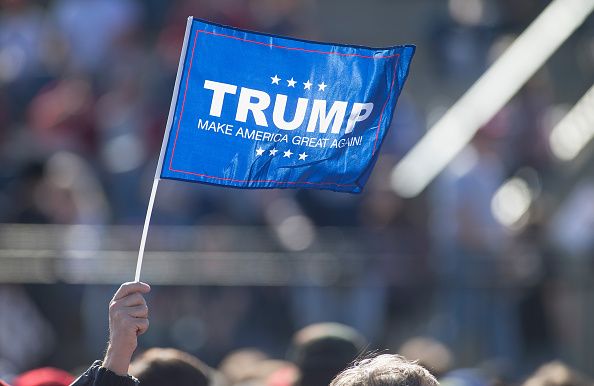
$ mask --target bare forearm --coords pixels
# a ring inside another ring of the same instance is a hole
[[[108,369],[121,376],[127,376],[132,354],[133,353],[123,350],[119,349],[111,344],[109,344],[105,357],[103,361],[103,367]]]

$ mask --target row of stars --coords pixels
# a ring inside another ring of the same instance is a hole
[[[290,157],[294,154],[290,149],[288,150],[283,152],[283,158],[292,158]],[[301,160],[305,161],[308,156],[309,155],[304,152],[299,154],[298,153],[299,160]],[[256,156],[260,156],[264,155],[265,151],[265,150],[260,147],[256,150]],[[273,157],[278,153],[278,149],[273,149],[269,150],[269,155]]]
[[[270,77],[271,79],[271,84],[281,85],[279,83],[282,79],[277,76],[279,75],[275,75],[274,77]],[[293,77],[290,78],[292,79],[286,80],[288,84],[288,87],[292,87],[295,88],[295,84],[299,82],[295,81]],[[305,82],[303,82],[304,89],[307,90],[311,90],[311,88],[313,84],[308,80]],[[325,87],[329,86],[322,81],[321,83],[317,84],[318,88],[318,91],[325,91]]]

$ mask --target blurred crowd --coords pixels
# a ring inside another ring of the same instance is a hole
[[[63,370],[52,367],[37,368],[18,375],[10,382],[14,386],[107,386],[112,385],[135,386],[139,380],[141,386],[405,386],[413,385],[424,386],[442,386],[474,385],[568,386],[591,386],[594,381],[559,361],[553,361],[545,364],[519,382],[509,383],[495,372],[473,368],[453,369],[452,353],[444,346],[435,340],[420,337],[409,340],[400,349],[401,354],[396,355],[371,351],[366,339],[354,329],[338,323],[319,323],[310,325],[296,332],[283,358],[274,358],[255,348],[245,348],[232,351],[225,356],[217,368],[212,368],[198,358],[186,352],[171,348],[152,348],[139,354],[130,365],[126,365],[122,375],[107,363],[108,359],[97,361],[79,377]],[[8,386],[5,382],[0,378],[0,386]]]
[[[536,0],[427,0],[416,2],[372,2],[369,7],[396,7],[424,19],[393,15],[400,23],[390,27],[395,35],[373,41],[375,24],[360,33],[370,39],[356,44],[415,43],[420,47],[375,170],[363,194],[350,195],[316,191],[239,191],[169,181],[160,185],[152,223],[164,225],[259,225],[273,232],[286,253],[307,252],[315,243],[316,228],[337,226],[360,229],[360,255],[370,248],[386,257],[363,264],[343,285],[287,288],[207,287],[163,287],[150,298],[154,321],[144,347],[175,345],[215,365],[236,385],[287,385],[269,379],[300,374],[300,361],[284,354],[294,331],[317,322],[338,321],[355,328],[375,349],[401,348],[405,356],[423,361],[450,385],[478,385],[522,379],[540,367],[526,386],[582,383],[538,383],[537,378],[570,376],[570,371],[561,363],[542,364],[559,357],[586,372],[594,369],[592,258],[594,251],[594,176],[586,168],[577,181],[560,169],[548,146],[548,135],[552,127],[594,80],[594,24],[588,22],[565,49],[565,54],[537,73],[419,198],[406,200],[395,195],[390,182],[392,168],[444,111],[467,88],[549,2]],[[323,41],[351,28],[342,19],[319,26],[315,14],[341,6],[341,2],[314,0],[7,0],[0,10],[0,205],[0,223],[83,224],[87,225],[142,224],[166,120],[187,17],[191,15],[236,27]],[[0,291],[0,375],[13,375],[43,363],[75,367],[105,343],[103,305],[111,287],[1,286]],[[536,193],[532,210],[511,228],[502,224],[493,213],[492,197],[505,180],[515,175],[524,176]],[[243,346],[258,349],[227,354]],[[415,41],[401,41],[399,32]],[[355,17],[356,2],[348,2]],[[337,244],[335,254],[346,252]]]

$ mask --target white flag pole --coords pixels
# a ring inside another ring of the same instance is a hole
[[[139,283],[142,266],[145,246],[153,208],[159,181],[165,153],[176,107],[176,103],[179,92],[179,86],[184,66],[185,59],[193,17],[188,17],[182,49],[180,57],[176,79],[174,88],[168,117],[157,166],[148,205],[144,224],[141,239],[138,256],[134,281]]]

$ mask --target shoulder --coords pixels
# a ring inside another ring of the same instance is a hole
[[[85,371],[82,375],[73,382],[71,386],[138,386],[139,384],[138,380],[131,376],[121,376],[103,367],[102,366],[102,361],[96,360],[90,368]]]

